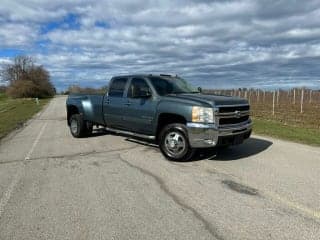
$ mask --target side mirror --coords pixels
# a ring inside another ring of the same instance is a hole
[[[202,88],[200,87],[198,87],[198,90],[201,94],[202,92]]]

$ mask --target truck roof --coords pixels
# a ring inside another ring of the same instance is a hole
[[[160,73],[162,74],[135,74],[119,75],[114,76],[111,78],[124,77],[148,77],[152,76],[161,77],[170,77],[175,78],[173,77],[178,77],[178,75],[176,74]]]

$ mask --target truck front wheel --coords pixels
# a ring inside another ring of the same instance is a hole
[[[189,142],[188,137],[187,130],[184,124],[176,123],[172,124],[169,124],[162,129],[159,138],[159,144],[161,152],[162,152],[167,159],[175,161],[187,161],[191,159],[191,158],[194,154],[195,150],[191,148]]]
[[[70,131],[73,136],[77,138],[78,138],[90,135],[92,132],[92,124],[87,123],[89,122],[84,121],[81,115],[79,114],[75,114],[70,117]]]

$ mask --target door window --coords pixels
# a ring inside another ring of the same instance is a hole
[[[125,87],[127,80],[127,78],[117,78],[112,81],[109,91],[109,96],[116,97],[123,97],[123,92],[124,94]]]
[[[150,88],[144,79],[138,78],[133,78],[129,87],[128,92],[128,96],[129,98],[133,98],[134,96],[147,95],[147,93],[151,93],[151,89]]]

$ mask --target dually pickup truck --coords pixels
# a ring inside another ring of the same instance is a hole
[[[139,75],[117,76],[112,78],[107,92],[101,95],[70,95],[66,101],[67,115],[67,122],[74,137],[84,137],[92,134],[93,126],[103,127],[109,131],[151,140],[158,144],[165,157],[171,160],[181,161],[190,159],[197,148],[207,148],[240,144],[251,135],[252,123],[249,115],[250,107],[247,100],[235,97],[202,94],[200,87],[198,92],[183,79],[177,76],[165,74],[151,75]]]

